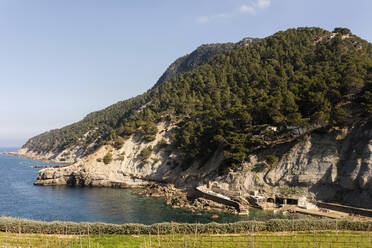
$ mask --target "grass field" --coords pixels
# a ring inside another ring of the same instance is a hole
[[[238,247],[261,248],[278,248],[286,247],[309,248],[321,247],[326,248],[346,248],[366,248],[372,247],[371,237],[372,239],[372,232],[342,231],[318,231],[314,232],[264,232],[241,234],[226,234],[222,235],[216,234],[187,234],[151,235],[119,235],[115,234],[111,235],[106,234],[104,235],[51,235],[29,234],[0,233],[0,247],[7,247],[66,248],[70,247],[77,248],[94,248],[98,247],[105,248],[126,248],[175,247],[201,247],[205,248],[209,247],[234,248]]]

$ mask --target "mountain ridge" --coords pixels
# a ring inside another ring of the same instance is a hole
[[[231,49],[235,49],[246,46],[250,44],[259,40],[259,38],[247,37],[236,43],[228,42],[230,43],[222,43],[204,44],[200,46],[192,52],[177,59],[171,64],[158,80],[153,87],[153,88],[158,86],[162,83],[180,74],[191,70],[195,68],[208,62],[212,58],[217,55],[221,54]]]

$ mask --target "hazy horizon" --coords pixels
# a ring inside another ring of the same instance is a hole
[[[211,1],[213,0],[177,2],[169,0],[159,1],[138,1],[132,2],[115,0],[111,1],[86,0],[78,1],[70,0],[58,1],[36,0],[2,0],[0,4],[0,50],[2,54],[0,79],[2,83],[0,94],[0,147],[19,147],[33,136],[52,129],[59,128],[80,120],[90,112],[99,110],[117,102],[143,93],[154,85],[166,68],[177,58],[191,52],[199,45],[209,43],[236,42],[245,37],[253,37],[262,38],[281,30],[304,26],[317,26],[331,31],[336,27],[348,27],[354,34],[372,42],[372,31],[369,26],[372,21],[370,14],[372,9],[372,1],[361,0],[357,3],[349,1],[261,0]]]

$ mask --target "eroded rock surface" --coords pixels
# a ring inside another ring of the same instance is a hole
[[[286,195],[301,195],[320,200],[343,202],[357,206],[371,208],[372,204],[372,124],[369,123],[352,128],[340,130],[315,131],[288,143],[279,144],[271,148],[256,154],[251,154],[247,160],[240,169],[230,172],[224,176],[218,176],[217,169],[223,158],[222,150],[216,151],[214,155],[202,168],[196,162],[190,165],[189,169],[183,170],[177,153],[172,147],[162,148],[158,145],[159,140],[163,138],[167,139],[170,129],[162,125],[154,141],[146,143],[137,137],[131,137],[120,150],[116,150],[109,146],[102,147],[92,154],[86,157],[80,158],[72,165],[64,168],[49,168],[41,170],[35,183],[39,185],[60,185],[65,184],[89,186],[120,187],[142,186],[150,182],[160,182],[172,184],[181,188],[191,188],[205,184],[211,185],[218,191],[222,191],[231,196],[240,197],[256,191],[263,195],[281,194]],[[153,146],[153,153],[145,163],[140,157],[141,150],[149,145]],[[97,161],[110,151],[115,159],[108,165]],[[275,154],[279,159],[275,165],[268,165],[265,156]]]

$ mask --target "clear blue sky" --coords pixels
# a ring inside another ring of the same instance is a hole
[[[138,0],[134,1],[118,0],[0,0],[0,146],[20,146],[30,137],[45,131],[63,126],[82,119],[88,113],[105,107],[116,102],[142,93],[152,86],[171,62],[177,58],[190,52],[201,44],[231,41],[235,42],[244,37],[265,37],[277,31],[300,26],[317,26],[330,30],[338,26],[348,27],[356,34],[372,42],[372,0],[186,0]]]

